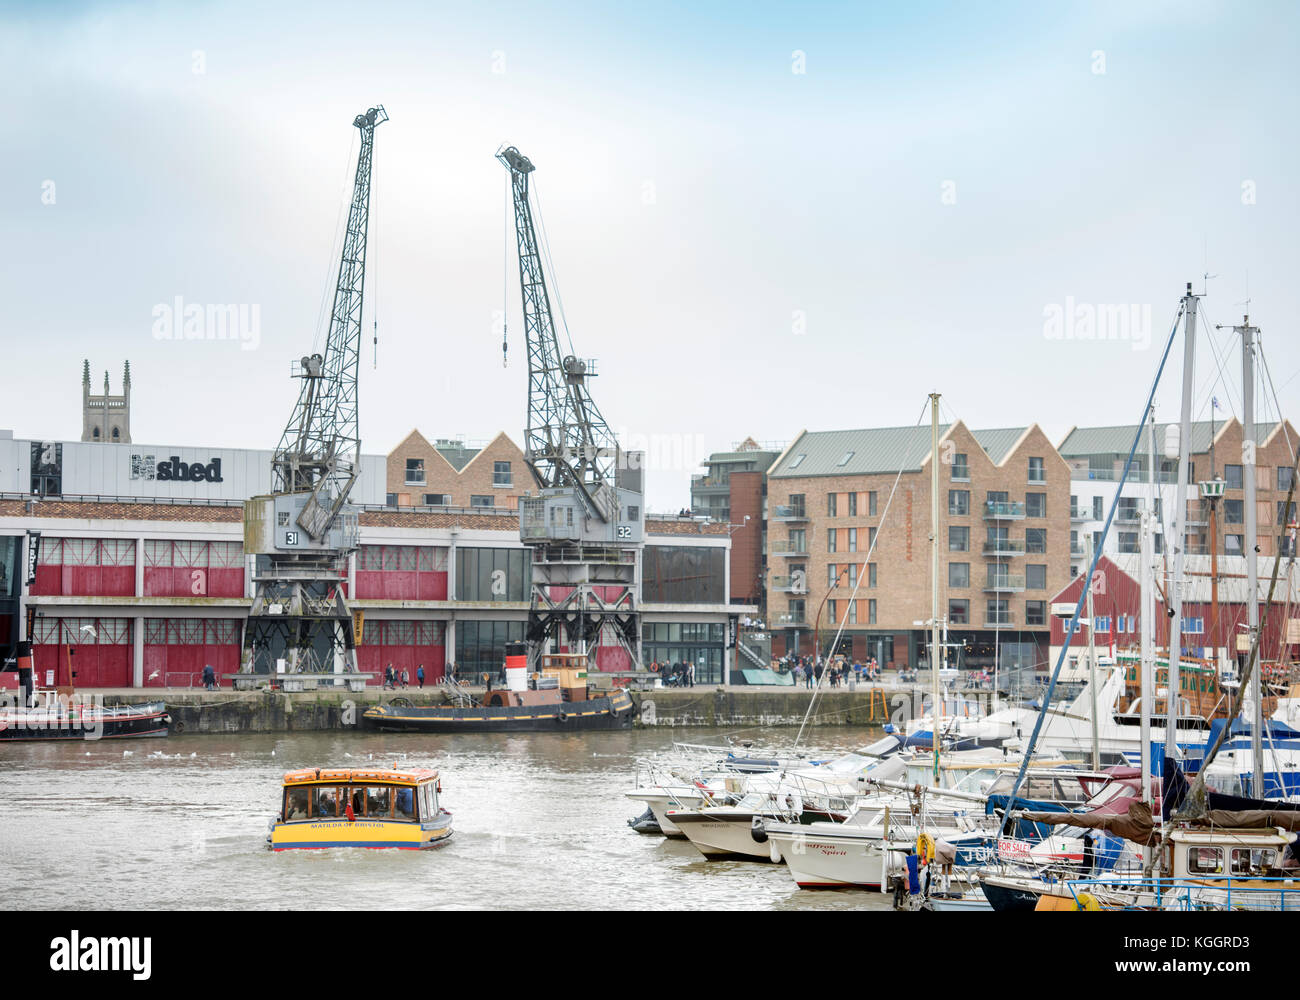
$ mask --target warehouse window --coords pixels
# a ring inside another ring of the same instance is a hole
[[[405,483],[410,484],[421,484],[425,483],[425,472],[423,459],[406,459]]]
[[[511,463],[508,461],[494,461],[493,484],[494,487],[509,487],[513,485],[512,480]]]

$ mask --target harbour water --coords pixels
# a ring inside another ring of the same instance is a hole
[[[693,743],[721,743],[721,733],[694,728],[686,730],[646,729],[574,736],[549,734],[437,736],[339,733],[221,736],[174,736],[164,740],[10,744],[0,748],[8,804],[0,853],[7,872],[6,903],[10,909],[354,909],[889,909],[889,897],[868,891],[799,891],[783,865],[706,861],[689,843],[634,833],[625,822],[637,806],[621,793],[633,786],[638,758],[670,748],[674,738]],[[436,766],[442,773],[445,805],[454,813],[455,835],[446,847],[426,852],[338,850],[272,854],[266,847],[267,822],[277,810],[282,773],[306,766],[391,766]],[[863,745],[878,737],[878,730],[843,726],[814,730],[802,744],[833,752]],[[763,749],[788,749],[795,732],[777,730]]]

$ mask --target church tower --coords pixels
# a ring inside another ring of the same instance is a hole
[[[124,364],[122,395],[111,395],[108,372],[105,372],[103,395],[91,394],[91,380],[89,360],[83,362],[83,426],[82,441],[100,443],[131,443],[130,428],[130,399],[131,383],[129,361]]]

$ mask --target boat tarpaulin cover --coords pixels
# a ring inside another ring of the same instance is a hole
[[[1208,818],[1210,813],[1227,812],[1246,814],[1300,812],[1300,803],[1231,795],[1205,788],[1204,814],[1205,822],[1221,826],[1232,825]],[[1177,818],[1195,818],[1200,820],[1201,816],[1185,816],[1190,810],[1183,808],[1192,784],[1176,760],[1165,758],[1162,780],[1162,814],[1166,820],[1177,810],[1184,815]],[[1265,825],[1280,825],[1289,830],[1298,829],[1283,822],[1276,823],[1242,824],[1246,826]]]
[[[1149,806],[1139,801],[1133,801],[1125,814],[1100,815],[1096,813],[1024,812],[1019,815],[1024,820],[1052,825],[1065,824],[1075,827],[1104,830],[1140,844],[1154,844],[1158,837],[1153,817]]]

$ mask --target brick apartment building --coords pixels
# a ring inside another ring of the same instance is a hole
[[[520,448],[502,431],[483,447],[470,446],[458,439],[438,439],[432,444],[417,430],[413,430],[387,457],[386,500],[392,507],[433,506],[463,508],[494,508],[517,510],[519,496],[534,485]]]
[[[1191,461],[1185,528],[1186,553],[1193,555],[1211,554],[1240,557],[1245,551],[1243,424],[1233,416],[1224,422],[1199,421],[1192,424],[1190,439]],[[1072,480],[1072,536],[1076,565],[1083,552],[1082,535],[1099,536],[1137,429],[1136,425],[1072,429],[1058,448],[1069,467]],[[1260,556],[1289,555],[1286,524],[1295,517],[1283,510],[1294,465],[1294,449],[1300,448],[1295,429],[1286,420],[1254,424],[1257,532]],[[1122,487],[1115,525],[1105,547],[1108,556],[1129,555],[1139,552],[1138,514],[1147,500],[1148,443],[1145,434],[1128,481]],[[1168,424],[1156,424],[1157,486],[1162,537],[1174,537],[1173,515],[1176,460],[1162,457]],[[1223,478],[1223,497],[1217,502],[1214,530],[1211,538],[1209,502],[1200,496],[1199,482]],[[1163,541],[1158,536],[1157,552],[1163,551]]]
[[[925,665],[926,622],[931,616],[930,563],[930,427],[801,433],[768,471],[767,608],[777,657],[784,652],[812,653],[815,627],[824,653],[839,623],[845,624],[841,651],[860,658],[874,655],[882,664]],[[940,428],[940,616],[946,622],[949,665],[962,669],[992,668],[996,655],[1003,669],[1045,662],[1049,644],[1049,599],[1069,582],[1070,469],[1038,426],[971,431],[960,421]]]
[[[767,491],[766,471],[781,453],[781,448],[761,445],[751,437],[733,446],[732,451],[713,453],[702,463],[708,470],[706,474],[692,476],[691,485],[691,514],[730,524],[732,537],[730,580],[732,602],[759,605],[761,614],[765,593],[763,580],[766,567],[764,549],[766,525],[765,502]]]

